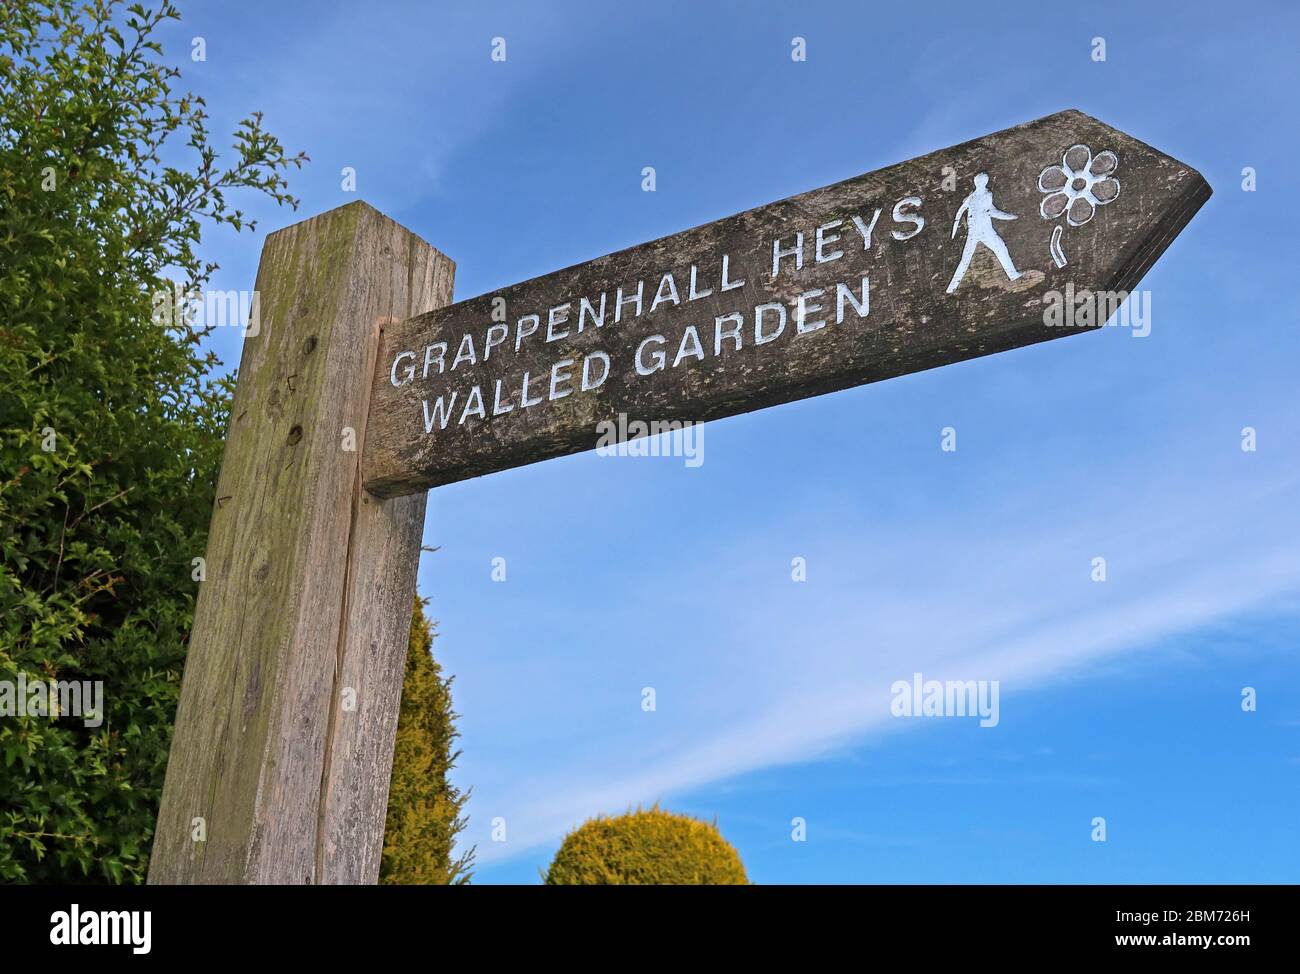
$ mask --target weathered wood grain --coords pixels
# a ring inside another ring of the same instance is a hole
[[[206,556],[207,578],[200,590],[150,868],[150,883],[254,883],[372,882],[377,878],[391,760],[424,512],[423,493],[383,502],[362,490],[359,466],[379,334],[388,323],[448,302],[454,266],[446,257],[364,203],[353,203],[268,236],[257,276],[262,327],[245,341]],[[205,821],[206,841],[193,840],[196,818]],[[348,451],[348,429],[356,433],[356,449]]]
[[[1067,289],[1110,292],[1130,291],[1211,193],[1197,171],[1078,111],[1067,111],[412,318],[386,330],[376,367],[363,467],[366,487],[388,497],[595,447],[599,423],[622,414],[643,422],[709,420],[1072,334],[1087,327],[1048,327],[1043,318],[1049,299]],[[1100,175],[1114,152],[1119,192],[1077,227],[1041,212],[1040,176],[1077,143],[1088,147]],[[975,180],[983,172],[995,208],[1017,219],[985,218],[986,231],[960,210],[965,200],[981,208]],[[961,280],[949,291],[968,237],[983,239]],[[773,274],[773,245],[791,249],[802,233],[802,266],[787,255]],[[767,303],[784,307],[786,327],[777,335],[778,310],[767,309],[763,333],[755,333],[756,308]],[[1013,280],[988,245],[994,231],[1019,275]],[[612,303],[635,294],[640,281],[641,314],[630,300],[615,319]],[[581,298],[596,308],[604,294],[606,317],[581,316]],[[662,368],[643,376],[636,364],[653,365],[656,350],[668,356]],[[600,356],[609,356],[609,375],[599,383]],[[742,314],[739,348],[728,332]],[[801,294],[805,311],[802,331],[794,322]],[[583,362],[593,389],[583,390]],[[845,286],[861,305],[845,300]]]

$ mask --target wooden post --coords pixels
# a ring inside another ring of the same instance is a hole
[[[360,465],[380,335],[386,324],[443,306],[451,301],[454,265],[447,257],[364,203],[356,202],[269,235],[257,276],[261,326],[245,339],[193,630],[150,866],[149,883],[371,883],[378,875],[392,756],[425,507],[424,491],[382,502],[362,489]]]

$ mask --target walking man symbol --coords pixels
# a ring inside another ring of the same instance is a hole
[[[996,257],[1010,280],[1017,280],[1022,275],[1015,267],[1005,244],[994,227],[992,220],[1017,220],[1015,215],[999,210],[994,203],[992,194],[987,188],[988,174],[981,172],[974,177],[974,190],[963,202],[954,219],[952,234],[954,239],[963,213],[967,214],[967,237],[959,264],[947,288],[947,293],[954,293],[968,269],[977,245],[983,243]]]

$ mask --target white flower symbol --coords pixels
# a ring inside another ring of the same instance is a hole
[[[1121,183],[1113,175],[1118,165],[1117,154],[1107,149],[1093,157],[1089,148],[1077,143],[1063,154],[1061,165],[1050,165],[1041,172],[1037,187],[1046,195],[1040,205],[1040,213],[1044,219],[1053,220],[1065,213],[1070,226],[1077,227],[1087,223],[1094,217],[1096,206],[1108,204],[1118,197]]]

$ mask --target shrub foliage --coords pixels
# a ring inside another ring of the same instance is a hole
[[[458,715],[452,712],[451,686],[454,678],[442,677],[441,668],[431,654],[434,632],[423,612],[424,601],[417,598],[413,613],[390,787],[380,882],[388,884],[464,884],[470,880],[474,854],[473,848],[454,858],[454,842],[467,823],[461,812],[469,796],[452,785],[447,777],[460,753],[451,749],[458,734],[453,725]]]
[[[165,766],[197,584],[194,559],[203,554],[223,440],[230,382],[214,378],[215,359],[198,347],[203,334],[179,315],[155,321],[153,296],[173,285],[201,290],[215,268],[195,256],[203,226],[254,227],[225,197],[230,190],[248,189],[294,206],[282,174],[306,158],[287,155],[254,114],[238,126],[228,167],[209,144],[203,99],[172,91],[179,73],[166,65],[154,36],[160,24],[179,15],[168,0],[147,9],[113,0],[5,0],[0,18],[0,681],[103,680],[105,714],[98,728],[72,717],[0,717],[0,881],[143,881]]]
[[[715,825],[654,807],[614,817],[599,817],[589,820],[566,837],[544,877],[548,885],[745,885],[749,882],[736,850],[724,839]]]

